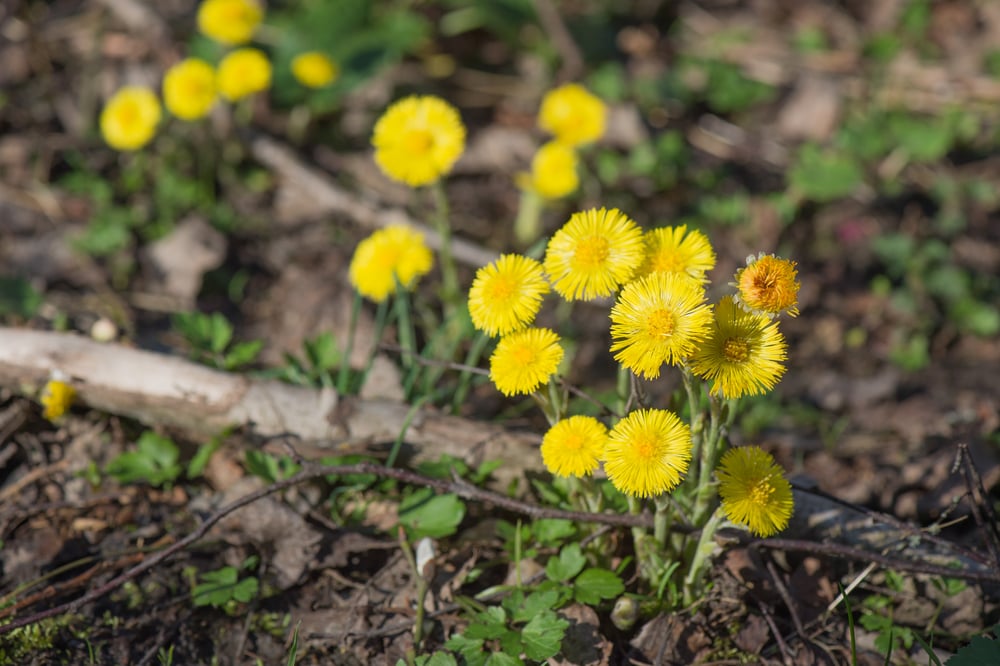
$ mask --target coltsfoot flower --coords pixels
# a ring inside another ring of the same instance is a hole
[[[544,262],[544,267],[554,290],[566,300],[589,300],[610,295],[623,284],[631,279],[643,258],[642,230],[620,210],[600,208],[575,213],[566,224],[553,235],[548,244]]]
[[[296,56],[291,63],[291,70],[294,76],[302,85],[312,88],[321,88],[329,85],[335,81],[339,75],[339,68],[336,63],[323,53],[318,51],[309,51]]]
[[[434,96],[410,96],[395,103],[388,108],[375,125],[372,140],[375,151],[375,161],[383,172],[391,178],[413,187],[434,183],[449,172],[464,151],[466,131],[458,111],[444,100]]]
[[[578,84],[567,84],[549,91],[543,98],[539,112],[538,123],[540,128],[553,134],[560,142],[572,146],[576,146],[593,142],[600,138],[605,133],[607,109],[603,101]]]
[[[540,147],[532,159],[530,174],[522,174],[519,184],[525,189],[529,189],[546,199],[558,199],[573,193],[579,187],[578,158],[572,147],[557,141],[550,141]]]
[[[263,17],[263,11],[260,4],[254,0],[206,0],[198,7],[197,22],[199,30],[211,39],[229,46],[243,44],[251,40]]]
[[[102,136],[110,147],[123,151],[133,151],[145,146],[154,136],[161,117],[161,109],[160,104],[154,92],[146,87],[136,86],[126,86],[117,91],[108,101],[101,113],[99,123]]]
[[[771,390],[785,372],[784,362],[787,347],[784,337],[779,330],[777,323],[766,316],[747,312],[738,306],[732,296],[726,296],[715,307],[714,323],[710,328],[709,337],[700,344],[690,359],[690,366],[693,373],[712,382],[711,391],[727,398],[738,398],[745,395],[759,395]]]
[[[735,276],[735,285],[738,290],[738,298],[740,305],[751,312],[772,316],[784,312],[793,317],[798,315],[797,298],[800,285],[797,279],[796,262],[776,257],[772,254],[759,253],[756,257],[752,255],[748,257],[746,267],[739,269]]]
[[[215,71],[209,63],[196,58],[188,58],[173,66],[166,72],[163,82],[163,97],[166,108],[175,116],[184,120],[195,120],[206,116],[217,99],[216,76]]]
[[[730,449],[723,454],[717,472],[722,509],[728,519],[736,524],[744,526],[757,536],[768,537],[781,531],[787,526],[793,511],[793,498],[791,486],[784,476],[783,471],[771,455],[756,446],[745,446]]]
[[[469,292],[468,306],[473,326],[491,336],[504,335],[529,326],[540,308],[543,296],[549,291],[549,286],[544,277],[541,264],[536,260],[516,254],[504,254],[496,261],[478,270]]]
[[[394,292],[397,280],[404,289],[412,289],[418,278],[429,272],[433,264],[433,256],[424,241],[422,234],[404,225],[391,225],[375,232],[358,244],[349,267],[349,281],[361,295],[375,302],[381,302]]]
[[[657,409],[642,409],[630,413],[616,424],[611,430],[604,454],[605,470],[614,487],[624,494],[640,498],[660,495],[676,487],[687,472],[691,456],[692,444],[689,427],[673,412]]]
[[[686,225],[655,228],[644,233],[645,261],[638,274],[643,275],[656,272],[685,274],[701,283],[707,281],[706,273],[715,266],[716,258],[714,251],[707,237],[698,230],[688,230]]]
[[[76,391],[71,385],[60,379],[53,378],[46,383],[40,395],[40,403],[43,407],[43,417],[51,421],[60,418],[71,407],[76,395]]]
[[[219,64],[217,74],[217,84],[220,92],[229,102],[234,102],[248,96],[268,89],[271,83],[272,67],[270,62],[261,50],[253,48],[242,48],[231,52],[225,56]]]
[[[591,416],[577,415],[559,421],[550,428],[543,438],[540,452],[545,466],[552,474],[560,476],[584,476],[592,473],[598,468],[608,437],[608,431],[605,425]]]
[[[693,353],[699,343],[708,336],[713,319],[711,308],[705,301],[705,292],[701,285],[685,274],[671,273],[654,273],[625,285],[610,313],[612,344],[610,350],[617,361],[636,374],[650,379],[658,377],[663,363],[678,364]]]
[[[500,392],[507,396],[531,393],[548,380],[556,372],[564,354],[558,335],[549,329],[539,328],[527,328],[501,337],[490,359],[490,377]]]

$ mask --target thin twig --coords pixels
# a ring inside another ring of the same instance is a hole
[[[959,450],[958,455],[961,461],[966,482],[969,492],[969,504],[973,517],[977,524],[985,533],[985,540],[995,565],[1000,567],[1000,532],[998,534],[997,517],[993,509],[984,485],[971,457],[968,445],[964,442],[959,444]],[[986,514],[985,519],[980,510]]]
[[[571,81],[579,77],[582,72],[584,63],[583,56],[561,17],[558,10],[551,0],[535,0],[534,4],[540,22],[562,59],[562,64],[559,74],[560,81]]]

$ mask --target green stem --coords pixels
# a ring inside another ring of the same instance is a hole
[[[673,506],[669,499],[668,495],[665,493],[654,498],[655,509],[654,520],[654,539],[660,548],[665,548],[670,527],[673,521]]]
[[[541,213],[543,205],[543,199],[531,188],[522,190],[517,217],[515,218],[514,231],[515,239],[522,247],[526,247],[539,238],[541,231]]]
[[[336,384],[338,394],[344,395],[347,390],[347,383],[349,375],[350,361],[353,351],[355,341],[357,325],[360,313],[362,302],[362,297],[355,289],[352,302],[347,342],[342,354]]]
[[[722,419],[723,403],[714,396],[710,396],[709,403],[710,411],[709,426],[707,434],[701,443],[700,451],[698,479],[695,489],[695,502],[691,517],[692,523],[697,527],[702,525],[712,510],[716,499],[716,493],[711,481],[714,470],[725,442]]]
[[[386,298],[378,304],[375,321],[374,341],[375,341],[369,354],[360,380],[359,386],[363,386],[374,362],[374,359],[378,351],[378,342],[382,337],[388,320],[389,300],[390,299]]]
[[[416,351],[415,338],[409,304],[409,296],[406,290],[401,286],[397,280],[395,286],[395,292],[394,313],[397,321],[398,333],[401,350],[401,360],[404,367],[410,369],[416,362]]]
[[[720,506],[713,513],[702,529],[700,536],[693,552],[683,586],[683,602],[686,606],[692,604],[701,594],[704,581],[704,574],[710,561],[710,557],[716,548],[714,536],[724,517]]]
[[[449,206],[442,180],[438,180],[431,187],[434,200],[435,210],[431,217],[435,228],[440,238],[440,256],[442,276],[442,300],[445,305],[445,317],[449,319],[458,304],[460,296],[459,291],[457,273],[451,247],[451,234]]]
[[[481,332],[477,332],[475,337],[467,352],[463,364],[468,367],[477,367],[483,352],[491,339],[490,337]],[[468,393],[473,375],[474,374],[466,370],[462,370],[459,377],[458,387],[455,392],[452,403],[452,411],[457,414],[462,403],[465,399]]]

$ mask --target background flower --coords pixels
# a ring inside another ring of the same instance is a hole
[[[260,5],[253,0],[205,0],[199,7],[197,18],[198,27],[201,32],[212,39],[226,45],[238,45],[250,41],[263,17],[263,11]]]
[[[395,291],[396,280],[404,289],[411,289],[418,278],[429,272],[433,264],[433,256],[420,233],[404,225],[391,225],[372,234],[357,246],[349,268],[349,280],[359,293],[373,301],[380,302]]]
[[[447,174],[464,151],[466,131],[457,110],[442,99],[432,96],[412,96],[397,102],[388,108],[375,125],[372,140],[375,151],[375,161],[383,172],[389,177],[414,187],[430,184]]]
[[[685,274],[700,282],[706,282],[706,272],[715,267],[716,259],[714,251],[708,239],[702,232],[695,230],[688,231],[686,225],[656,228],[648,231],[643,236],[645,247],[645,261],[638,274],[642,275],[657,272]]]
[[[647,497],[659,495],[677,486],[688,469],[692,446],[689,427],[670,411],[655,409],[645,409],[632,412],[612,427],[605,450],[605,470],[614,487],[628,495],[638,497]]]
[[[782,468],[775,461],[771,455],[756,446],[745,446],[728,450],[722,457],[717,472],[722,509],[729,520],[745,527],[758,536],[766,537],[778,533],[787,526],[793,511],[793,498],[791,486],[784,476]]]
[[[154,136],[161,117],[161,107],[155,94],[148,88],[136,86],[126,86],[117,91],[108,101],[101,113],[99,123],[102,135],[109,146],[118,150],[127,151],[136,150],[147,144]]]
[[[507,396],[531,393],[550,378],[556,371],[564,355],[559,336],[551,330],[542,328],[529,328],[501,337],[490,360],[490,377],[500,392]]]
[[[69,383],[56,379],[50,379],[43,388],[40,398],[40,402],[43,407],[43,417],[49,420],[54,420],[62,416],[72,404],[76,395],[76,391]]]
[[[232,102],[269,88],[271,82],[272,68],[265,54],[258,49],[250,48],[242,48],[234,51],[225,56],[219,64],[217,75],[217,82],[220,93],[228,100]]]
[[[542,298],[550,289],[544,277],[541,264],[535,260],[521,255],[505,254],[496,261],[478,270],[469,292],[469,311],[474,327],[492,336],[503,335],[530,325],[541,306]]]
[[[549,199],[556,199],[569,195],[579,187],[578,164],[578,157],[572,147],[557,141],[550,141],[540,147],[532,159],[531,171],[525,180],[524,185],[543,197]]]
[[[312,88],[322,88],[334,82],[339,75],[339,66],[323,53],[318,51],[310,51],[296,56],[291,63],[291,70],[294,76],[302,85]]]
[[[605,425],[591,416],[577,415],[559,421],[550,428],[543,438],[540,452],[546,468],[553,474],[561,476],[582,476],[593,473],[598,467],[608,438],[608,431]]]
[[[550,91],[544,96],[540,107],[538,123],[540,128],[551,133],[562,143],[573,146],[589,143],[598,140],[605,132],[607,110],[603,101],[578,84],[566,84]]]
[[[739,292],[739,302],[747,309],[752,312],[771,315],[777,314],[783,311],[794,317],[798,314],[797,297],[800,285],[796,278],[797,272],[794,261],[779,258],[773,255],[761,253],[756,257],[748,257],[747,266],[738,270],[735,276],[735,283]]]
[[[169,69],[164,76],[163,85],[164,106],[175,116],[184,120],[196,120],[207,115],[217,98],[216,79],[215,71],[209,63],[196,58],[187,58]]]

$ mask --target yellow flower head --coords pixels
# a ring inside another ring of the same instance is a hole
[[[530,189],[545,199],[556,199],[569,195],[579,187],[579,177],[577,172],[578,158],[572,147],[557,141],[550,141],[539,148],[532,160],[531,171],[522,181],[524,189]]]
[[[689,465],[692,446],[689,427],[675,414],[667,410],[645,409],[632,412],[616,424],[610,432],[604,455],[606,473],[614,486],[622,493],[636,497],[656,496],[671,490],[679,484]]]
[[[705,289],[685,275],[674,273],[654,273],[625,285],[610,313],[612,344],[610,349],[616,360],[636,374],[652,379],[659,376],[661,364],[678,364],[693,353],[699,343],[707,337],[712,323],[711,307],[705,303]]]
[[[271,83],[272,69],[271,64],[264,53],[258,49],[252,48],[241,48],[233,51],[226,55],[218,65],[217,82],[220,93],[228,100],[233,102],[248,96],[268,89]]]
[[[645,261],[638,274],[643,275],[656,272],[686,274],[700,282],[707,281],[705,273],[715,267],[716,259],[714,251],[708,239],[702,232],[695,230],[688,231],[686,224],[675,227],[665,227],[649,230],[644,235],[646,252]]]
[[[794,317],[798,314],[797,297],[800,285],[797,279],[796,262],[761,253],[757,257],[751,256],[747,258],[747,266],[738,270],[735,277],[735,286],[739,289],[739,303],[749,311],[772,316],[783,311]]]
[[[197,23],[200,31],[211,39],[226,45],[238,45],[250,41],[263,17],[263,10],[256,0],[205,0],[199,7],[197,15]]]
[[[713,382],[711,390],[727,398],[738,398],[744,395],[760,395],[772,389],[786,370],[782,362],[786,357],[786,342],[778,327],[776,322],[763,315],[748,313],[737,305],[733,297],[727,296],[722,299],[715,308],[714,324],[711,328],[708,339],[699,346],[690,359],[690,366],[693,373]]]
[[[469,310],[473,325],[491,336],[503,335],[526,327],[531,324],[541,305],[542,298],[550,289],[544,277],[541,264],[536,260],[516,254],[504,254],[496,261],[478,270],[469,292]]]
[[[294,76],[302,85],[312,88],[322,88],[334,82],[339,75],[339,66],[323,53],[318,51],[310,51],[297,56],[292,60],[291,69]]]
[[[722,509],[729,520],[736,524],[747,527],[753,533],[763,538],[781,532],[787,526],[793,511],[793,498],[791,486],[784,476],[782,468],[775,461],[771,455],[756,446],[746,446],[730,449],[722,456],[717,472]]]
[[[412,289],[417,279],[430,271],[433,263],[433,255],[426,245],[421,234],[404,225],[391,225],[375,232],[358,244],[349,267],[349,280],[361,295],[375,302],[382,302],[394,291],[396,282],[406,289]]]
[[[458,111],[446,101],[434,96],[410,96],[395,103],[388,108],[375,125],[372,140],[375,151],[375,161],[383,172],[389,177],[413,187],[430,184],[447,174],[464,151],[466,131]]]
[[[161,108],[155,93],[148,88],[135,86],[126,86],[117,91],[108,101],[101,113],[99,123],[102,135],[109,146],[118,150],[127,151],[137,150],[147,144],[153,137],[161,117]]]
[[[603,101],[578,84],[567,84],[550,91],[544,96],[539,113],[538,123],[540,128],[553,134],[559,141],[572,146],[590,143],[600,138],[605,133],[607,109]]]
[[[599,465],[608,437],[607,428],[598,420],[589,416],[576,415],[560,421],[553,425],[544,436],[541,447],[541,455],[546,468],[554,475],[579,477],[593,473]]]
[[[508,396],[531,393],[555,373],[564,355],[559,336],[551,330],[542,328],[527,328],[501,337],[490,359],[490,377],[500,392]]]
[[[589,300],[610,295],[622,284],[630,280],[643,259],[642,230],[620,210],[600,208],[575,213],[566,224],[553,235],[547,246],[544,266],[555,291],[567,300]]]
[[[187,58],[169,69],[164,76],[163,85],[163,97],[166,108],[175,116],[184,120],[195,120],[206,116],[215,102],[217,96],[215,71],[209,63],[196,58]]]
[[[69,384],[59,379],[52,378],[48,381],[41,391],[40,402],[43,407],[43,417],[49,420],[55,420],[64,414],[70,407],[76,396],[76,390]]]

